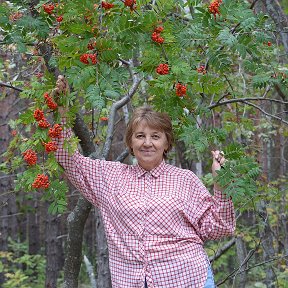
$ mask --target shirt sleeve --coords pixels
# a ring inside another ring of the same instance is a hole
[[[68,151],[63,147],[64,141],[72,137],[73,133],[70,128],[66,129],[65,127],[61,134],[61,138],[57,139],[58,148],[55,154],[56,158],[58,162],[64,169],[66,175],[73,185],[82,193],[84,197],[94,205],[98,205],[101,198],[105,190],[105,186],[103,180],[103,175],[105,172],[106,160],[93,159],[83,156],[79,151],[75,151],[73,155],[69,155]]]
[[[232,200],[223,195],[221,191],[214,189],[214,195],[211,195],[204,185],[203,185],[199,179],[193,186],[190,200],[186,205],[185,213],[191,223],[196,231],[198,235],[203,241],[219,239],[219,238],[233,235],[235,228],[235,219],[234,206]]]

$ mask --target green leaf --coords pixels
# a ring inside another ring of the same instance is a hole
[[[238,41],[236,37],[232,34],[228,28],[223,29],[225,30],[220,31],[220,32],[217,38],[223,45],[230,47],[232,47],[236,45]]]
[[[100,111],[104,106],[105,108],[105,100],[103,96],[102,97],[100,89],[98,86],[94,85],[90,85],[87,90],[86,92],[86,96],[85,97],[89,104],[90,104],[92,108],[98,108]]]
[[[25,112],[21,114],[20,114],[19,118],[24,125],[30,124],[34,122],[35,120],[33,115],[33,111],[31,110],[26,110],[26,112]]]

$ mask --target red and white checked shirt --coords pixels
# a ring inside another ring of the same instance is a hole
[[[77,150],[72,157],[62,148],[63,138],[70,138],[72,130],[68,129],[62,132],[63,137],[58,142],[59,147],[56,153],[57,159],[64,169],[69,179],[80,192],[94,205],[100,208],[103,218],[108,243],[110,268],[113,288],[143,288],[145,276],[149,288],[203,288],[206,281],[208,264],[207,256],[203,247],[203,242],[208,239],[215,239],[232,234],[235,228],[234,210],[232,201],[225,198],[220,191],[214,191],[214,197],[210,194],[193,171],[181,169],[163,162],[153,170],[147,171],[138,165],[128,165],[116,162],[101,160],[95,160],[82,156]]]

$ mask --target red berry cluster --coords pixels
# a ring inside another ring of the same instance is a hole
[[[105,116],[99,118],[101,122],[102,121],[108,121],[108,117],[103,117]]]
[[[130,7],[131,10],[135,10],[136,8],[135,3],[136,5],[136,0],[124,0],[124,5],[128,7]]]
[[[50,127],[50,123],[46,120],[48,119],[43,118],[45,119],[40,119],[42,120],[38,121],[38,125],[39,127],[44,129]]]
[[[49,188],[50,185],[48,176],[47,176],[43,174],[38,174],[32,185],[33,188],[45,188],[45,189]]]
[[[269,40],[267,43],[267,47],[268,45],[269,47],[273,45],[272,44]]]
[[[40,119],[42,120],[38,121],[38,125],[39,127],[44,129],[50,127],[50,123],[46,120],[48,119],[43,118],[45,119]]]
[[[187,87],[186,85],[182,85],[179,81],[176,85],[176,95],[180,97],[182,97],[186,95]]]
[[[11,133],[11,134],[14,138],[17,134],[17,131],[16,130],[12,130]]]
[[[18,11],[19,12],[16,12],[12,14],[9,16],[9,20],[14,22],[15,21],[21,18],[22,18],[23,14],[24,13],[22,13]]]
[[[96,42],[90,42],[92,43],[88,43],[87,48],[88,50],[92,50],[96,48]]]
[[[57,148],[57,143],[53,141],[51,141],[47,143],[44,143],[45,151],[48,153],[57,151],[58,147]]]
[[[219,7],[222,2],[222,0],[214,0],[209,6],[209,12],[214,15],[215,20],[216,18],[217,13],[219,16],[220,14]]]
[[[153,32],[151,36],[151,39],[155,42],[161,44],[164,42],[164,38],[160,36],[160,33],[165,29],[161,26],[157,27],[156,27]]]
[[[24,155],[24,159],[28,164],[30,166],[35,165],[37,161],[37,155],[35,151],[31,149],[29,149],[22,153],[23,157]]]
[[[55,103],[53,99],[47,92],[45,93],[44,94],[45,101],[48,107],[52,110],[56,110],[58,106],[56,102]]]
[[[60,124],[56,124],[51,128],[50,128],[48,132],[48,136],[52,138],[61,138],[61,134],[62,128]]]
[[[91,60],[92,64],[96,64],[97,62],[97,58],[96,54],[89,54],[85,53],[87,54],[82,54],[80,57],[80,61],[85,64],[89,64],[89,59]]]
[[[45,75],[41,72],[38,72],[38,74],[37,72],[35,76],[39,79],[43,77]]]
[[[42,110],[38,109],[36,109],[33,114],[34,118],[36,121],[40,121],[40,120],[44,119],[44,112]]]
[[[104,8],[106,10],[110,9],[114,7],[114,4],[113,3],[109,3],[104,1],[102,1],[101,6],[102,4],[102,8]]]
[[[162,63],[161,64],[160,63],[156,69],[156,72],[161,75],[164,75],[169,74],[169,68],[168,64]]]
[[[207,72],[204,65],[200,65],[197,69],[197,70],[198,73],[202,73],[203,75],[207,73]]]
[[[33,114],[33,115],[35,119],[38,123],[38,126],[41,128],[46,128],[50,127],[50,123],[48,122],[44,116],[44,112],[42,110],[38,109],[36,109]]]
[[[50,3],[51,4],[44,4],[42,5],[43,9],[47,14],[51,15],[52,14],[55,7],[54,5]]]
[[[61,15],[57,17],[56,16],[56,21],[60,23],[63,21],[63,16]]]
[[[63,16],[61,15],[57,16],[53,14],[53,12],[55,8],[54,4],[50,3],[48,4],[43,4],[42,7],[44,11],[48,14],[56,17],[56,21],[59,23],[61,23],[63,20]],[[59,4],[56,4],[56,8],[58,5]]]

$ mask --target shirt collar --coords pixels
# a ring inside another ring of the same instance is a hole
[[[150,173],[154,178],[158,178],[165,170],[167,164],[166,164],[164,160],[162,160],[162,162],[156,167],[149,171],[146,170],[138,164],[135,165],[135,171],[138,178],[139,178],[146,174],[146,173]]]

